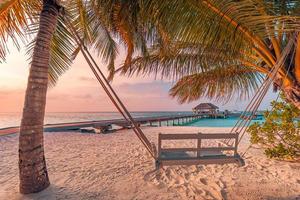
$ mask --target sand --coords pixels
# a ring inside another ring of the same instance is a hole
[[[27,199],[105,199],[109,200],[120,199],[216,199],[244,200],[275,199],[281,200],[300,199],[300,163],[283,162],[267,159],[263,154],[262,150],[255,148],[249,150],[245,156],[246,166],[240,167],[234,164],[198,166],[178,166],[166,167],[156,172],[153,161],[131,130],[126,130],[108,134],[86,134],[75,132],[45,133],[45,150],[51,186],[42,192],[31,195],[21,195],[18,191],[18,158],[17,151],[18,139],[17,135],[0,136],[0,200]],[[199,131],[204,132],[228,132],[229,129],[221,128],[177,127],[146,127],[142,128],[152,142],[157,142],[157,133],[195,133]],[[248,141],[245,137],[240,146],[241,152],[248,147]]]

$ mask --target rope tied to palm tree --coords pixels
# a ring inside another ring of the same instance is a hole
[[[242,154],[241,156],[244,157],[249,150],[251,149],[253,144],[250,144],[247,148]],[[290,63],[287,70],[285,75],[284,78],[284,79],[287,78],[287,77],[292,65],[292,62],[290,62]],[[278,93],[276,98],[275,101],[276,103],[279,99],[280,93]],[[274,104],[271,109],[272,112],[275,108]],[[293,60],[295,55],[296,54],[291,54],[293,55],[291,60]],[[270,114],[270,112],[269,112],[266,117],[268,117]],[[294,51],[296,51],[295,48]]]
[[[295,33],[290,39],[288,43],[282,53],[280,58],[276,63],[272,69],[267,75],[262,85],[260,86],[248,105],[241,115],[241,116],[234,126],[231,130],[230,133],[235,133],[239,135],[239,139],[237,145],[240,143],[246,132],[247,128],[251,122],[251,121],[254,117],[258,109],[258,108],[270,87],[271,84],[274,80],[278,71],[283,65],[283,64],[287,58],[294,44],[295,44],[297,33]],[[224,142],[228,145],[233,145],[233,142],[229,144],[231,140],[228,140]],[[285,77],[287,76],[290,69],[290,64],[289,67],[285,75]],[[278,99],[277,97],[276,102]],[[250,112],[250,115],[246,115],[249,114]],[[241,155],[245,155],[245,152],[244,154]]]
[[[71,31],[74,36],[74,39],[79,48],[92,71],[98,81],[103,88],[106,93],[109,97],[112,102],[127,122],[130,122],[133,127],[132,127],[134,132],[142,143],[153,158],[155,159],[156,156],[153,151],[152,146],[150,142],[140,128],[131,115],[118,96],[106,78],[98,65],[94,59],[91,55],[88,49],[74,28],[68,15],[65,15],[64,19],[69,27]]]

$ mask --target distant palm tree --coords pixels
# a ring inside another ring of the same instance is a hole
[[[228,100],[237,95],[242,98],[246,97],[257,88],[262,79],[271,71],[280,59],[288,41],[296,34],[296,42],[293,46],[292,50],[276,75],[273,88],[283,91],[287,99],[300,109],[300,37],[298,33],[300,29],[300,2],[291,0],[270,1],[252,0],[244,0],[240,1],[228,0],[192,0],[158,1],[145,0],[148,4],[146,12],[152,13],[156,9],[157,21],[164,25],[164,31],[169,39],[169,44],[166,49],[158,45],[149,48],[149,56],[137,57],[133,59],[130,67],[121,68],[123,73],[128,75],[139,74],[149,74],[154,73],[165,78],[178,80],[170,91],[171,96],[178,98],[181,103],[193,101],[203,97],[219,100]]]
[[[97,50],[99,54],[108,64],[108,69],[114,73],[114,61],[117,55],[117,46],[115,39],[119,39],[127,48],[128,53],[125,60],[125,66],[130,63],[134,50],[138,50],[141,53],[146,54],[146,39],[156,40],[157,36],[153,33],[154,25],[146,18],[142,18],[142,13],[141,4],[136,1],[131,0],[123,1],[93,0],[89,1],[85,0],[80,1],[76,0],[65,1],[55,0],[5,0],[0,2],[0,61],[4,60],[8,51],[7,42],[10,37],[18,48],[20,40],[27,40],[29,35],[36,35],[35,39],[28,46],[28,53],[32,58],[29,74],[19,138],[19,155],[20,193],[29,193],[38,192],[49,186],[49,180],[44,153],[43,130],[45,111],[47,89],[49,85],[54,85],[60,75],[67,70],[78,53],[80,49],[73,40],[74,36],[70,30],[69,21],[83,41],[88,47],[92,47]]]

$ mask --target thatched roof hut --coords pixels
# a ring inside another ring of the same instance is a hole
[[[219,107],[211,103],[200,103],[200,104],[193,108],[193,112],[198,113],[216,113],[219,108]]]

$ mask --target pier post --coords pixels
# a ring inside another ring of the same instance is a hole
[[[159,121],[159,125],[161,128],[161,121]]]
[[[166,121],[167,125],[168,127],[169,125],[169,120]]]

